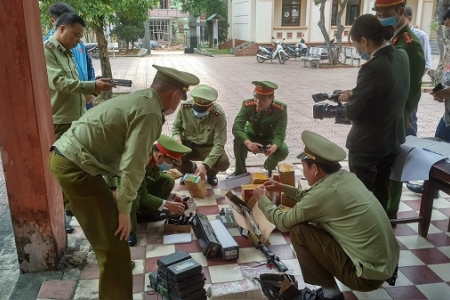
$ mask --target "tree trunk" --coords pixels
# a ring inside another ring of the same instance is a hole
[[[328,56],[330,64],[333,65],[334,60],[335,60],[334,56],[335,56],[332,50],[330,39],[329,35],[325,27],[325,16],[324,12],[325,4],[327,0],[320,0],[320,21],[319,19],[318,25],[324,37],[326,46],[327,46]]]
[[[333,65],[338,63],[338,59],[342,50],[342,35],[345,27],[342,25],[342,21],[341,21],[344,10],[347,5],[348,1],[349,0],[340,0],[338,1],[339,5],[339,8],[336,15],[336,19],[337,29],[336,33],[337,47],[336,56]]]
[[[102,76],[104,78],[112,78],[112,73],[109,59],[108,50],[108,43],[104,34],[104,19],[102,18],[98,20],[98,23],[94,23],[94,29],[96,36],[98,44],[100,62],[101,66]],[[113,92],[109,91],[107,92],[103,92],[101,96],[104,100],[110,99]]]

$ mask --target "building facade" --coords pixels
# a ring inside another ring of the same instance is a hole
[[[315,5],[314,0],[228,0],[228,20],[230,25],[229,38],[262,44],[270,43],[272,37],[279,39],[285,38],[285,43],[297,43],[303,37],[307,43],[320,43],[325,40],[318,26],[320,15],[319,5]],[[430,25],[434,19],[436,1],[430,0],[407,0],[406,4],[414,10],[412,25],[423,30],[432,38],[436,37],[435,32],[430,30]],[[347,41],[349,31],[354,20],[360,15],[368,13],[375,13],[372,9],[374,5],[374,0],[349,0],[342,16],[341,22],[345,27],[343,35],[343,42]],[[325,4],[325,26],[331,39],[337,30],[336,21],[336,14],[338,10],[338,0],[327,0]],[[444,0],[444,7],[450,7],[450,0]]]

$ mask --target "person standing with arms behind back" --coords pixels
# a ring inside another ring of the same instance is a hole
[[[388,187],[391,168],[400,149],[400,145],[405,141],[404,109],[408,94],[409,80],[409,66],[407,54],[404,50],[397,49],[388,42],[395,32],[391,26],[383,26],[375,15],[366,14],[357,18],[350,29],[349,38],[362,57],[367,55],[369,59],[359,70],[356,87],[352,90],[344,93],[338,98],[341,102],[348,102],[344,109],[344,116],[353,123],[345,144],[349,151],[349,168],[375,196],[386,210],[388,199]]]
[[[192,74],[165,67],[153,65],[158,71],[150,88],[113,98],[86,112],[78,121],[74,121],[70,129],[53,144],[50,156],[50,170],[70,202],[72,210],[96,255],[100,272],[99,281],[99,298],[104,300],[119,299],[132,299],[132,278],[128,240],[131,227],[130,214],[132,203],[143,180],[148,159],[153,144],[161,134],[164,117],[173,113],[182,99],[186,99],[186,92],[189,86],[198,84],[200,79]],[[102,175],[113,177],[120,177],[120,188],[113,193]]]

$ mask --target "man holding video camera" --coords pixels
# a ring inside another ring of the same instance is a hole
[[[253,99],[244,100],[242,106],[235,119],[232,129],[234,137],[235,172],[227,178],[230,178],[247,172],[245,160],[249,151],[255,154],[259,153],[263,153],[268,157],[264,163],[264,167],[271,176],[272,170],[276,169],[278,162],[283,161],[288,155],[289,151],[285,142],[287,122],[287,105],[279,101],[275,100],[274,92],[278,87],[275,83],[268,81],[253,81],[255,88],[253,92]]]

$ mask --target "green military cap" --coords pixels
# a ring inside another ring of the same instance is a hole
[[[274,93],[274,90],[278,88],[278,85],[270,81],[252,81],[252,85],[253,83],[255,85],[255,89],[254,92],[261,95],[269,95]]]
[[[186,93],[189,89],[189,86],[193,86],[199,84],[200,81],[198,77],[190,73],[182,71],[177,70],[172,68],[155,65],[151,65],[158,71],[154,77],[162,81],[183,91],[183,95],[182,99],[185,100],[188,98]]]
[[[190,94],[190,95],[193,99],[194,102],[193,107],[197,112],[205,112],[213,103],[213,102],[217,100],[218,94],[217,90],[207,85],[199,85],[194,88]]]
[[[346,155],[345,151],[341,147],[322,136],[316,133],[309,131],[303,131],[301,137],[305,147],[303,152],[296,157],[302,159],[308,159],[322,163],[332,165],[336,164],[345,159]]]
[[[404,0],[375,0],[374,7],[371,9],[375,11],[378,10],[384,10],[399,5],[404,5]]]
[[[189,148],[179,143],[172,138],[166,135],[162,134],[158,139],[155,144],[159,151],[165,155],[173,159],[177,160],[181,160],[182,156],[187,153],[189,153],[192,151],[191,148]]]

